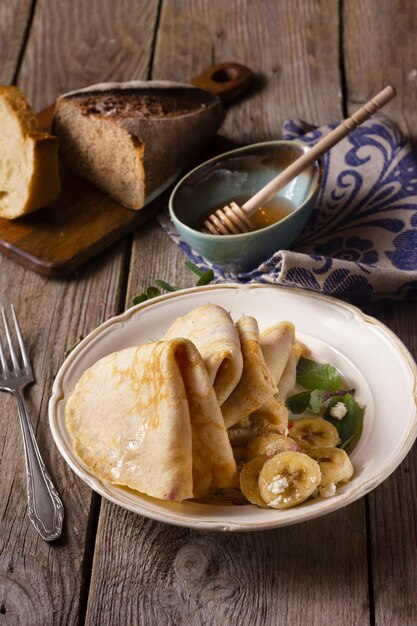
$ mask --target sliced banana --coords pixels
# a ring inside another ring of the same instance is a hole
[[[242,492],[248,501],[261,507],[266,507],[266,504],[260,495],[258,481],[260,472],[264,464],[268,457],[264,456],[258,456],[245,464],[240,474],[240,487]]]
[[[290,438],[286,436],[278,434],[268,434],[266,435],[254,437],[249,440],[246,450],[246,460],[248,461],[258,456],[264,455],[268,457],[272,457],[281,452],[288,451],[300,451],[299,446]]]
[[[321,480],[321,474],[319,464],[313,459],[301,452],[288,451],[280,453],[266,461],[261,470],[258,483],[261,498],[266,502],[268,507],[279,509],[286,509],[302,503],[316,490]]]
[[[300,447],[306,450],[317,448],[328,448],[336,446],[340,442],[340,438],[337,429],[329,422],[321,418],[302,418],[294,421],[291,429],[289,435]]]
[[[318,462],[322,474],[322,478],[320,483],[319,490],[319,494],[326,496],[334,495],[335,491],[334,485],[349,481],[354,472],[353,467],[348,455],[344,450],[337,448],[316,448],[308,451],[308,455]]]

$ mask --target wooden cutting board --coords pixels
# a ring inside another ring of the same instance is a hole
[[[60,197],[48,207],[34,213],[13,221],[0,218],[0,251],[25,266],[41,274],[57,277],[67,275],[85,262],[122,237],[150,219],[166,205],[169,194],[169,190],[141,210],[135,211],[127,209],[100,192],[62,167],[61,174],[62,191]],[[225,102],[237,97],[246,90],[252,80],[252,73],[246,67],[233,63],[224,63],[212,67],[191,81],[195,85],[216,94]],[[52,119],[53,107],[49,107],[38,115],[42,128],[49,129]]]

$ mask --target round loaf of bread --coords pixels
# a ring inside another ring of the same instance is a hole
[[[213,136],[223,120],[223,110],[219,98],[206,91],[189,85],[167,81],[134,81],[123,83],[102,83],[65,94],[57,100],[54,116],[53,131],[59,137],[61,156],[70,169],[77,175],[86,180],[126,207],[133,209],[140,209],[167,188]]]

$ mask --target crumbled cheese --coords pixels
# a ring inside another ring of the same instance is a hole
[[[345,416],[347,412],[347,408],[343,402],[337,402],[330,410],[330,415],[334,418],[340,420]]]
[[[267,504],[268,507],[275,507],[282,503],[282,496],[278,496],[278,497]]]
[[[270,483],[268,487],[268,490],[275,495],[282,494],[289,486],[288,480],[286,478],[279,475],[275,475],[271,483]]]
[[[333,497],[336,493],[336,486],[334,483],[330,483],[328,486],[320,488],[319,491],[320,495],[325,498]]]

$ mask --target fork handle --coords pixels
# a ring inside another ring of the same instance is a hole
[[[27,475],[28,509],[28,517],[40,535],[47,541],[53,541],[61,535],[63,524],[64,510],[63,505],[49,474],[43,462],[27,412],[22,393],[19,389],[12,391],[17,401],[23,438]]]

